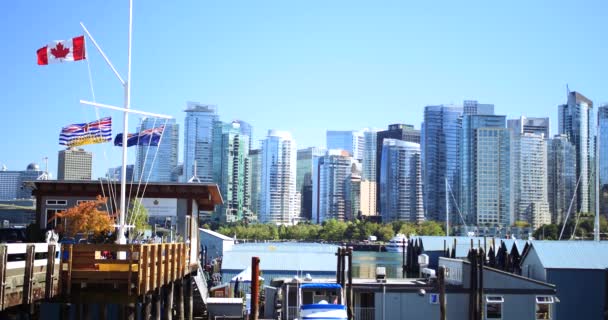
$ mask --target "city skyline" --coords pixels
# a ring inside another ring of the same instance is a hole
[[[183,134],[183,105],[190,100],[217,105],[224,120],[243,119],[257,128],[253,141],[258,142],[266,129],[290,130],[300,146],[322,146],[326,130],[350,130],[358,128],[385,128],[388,123],[410,123],[419,128],[424,106],[473,99],[495,103],[498,112],[512,118],[522,116],[549,116],[552,120],[552,134],[556,132],[556,105],[562,104],[566,85],[583,93],[599,105],[606,100],[604,75],[608,69],[604,61],[608,48],[601,36],[601,14],[607,6],[598,0],[581,4],[548,5],[541,3],[477,4],[473,6],[446,2],[442,5],[389,3],[382,5],[337,1],[330,4],[315,1],[304,4],[273,3],[261,7],[244,1],[240,5],[195,3],[175,7],[163,2],[136,2],[134,7],[133,106],[175,116]],[[21,3],[5,2],[0,5],[1,11],[10,13],[1,23],[3,30],[21,30],[3,34],[11,47],[2,63],[5,72],[0,77],[6,116],[11,120],[0,129],[2,136],[19,134],[21,138],[2,142],[2,150],[19,150],[19,155],[0,159],[9,169],[18,169],[30,162],[49,157],[49,168],[57,168],[54,155],[59,149],[54,136],[64,124],[94,120],[96,110],[78,104],[78,99],[91,99],[87,68],[90,62],[97,101],[118,104],[122,102],[122,90],[93,47],[88,47],[88,62],[40,67],[35,65],[35,50],[53,39],[65,39],[82,33],[77,22],[84,22],[120,71],[124,73],[126,56],[126,15],[115,15],[117,3],[83,3],[67,1],[60,4],[43,4],[33,7]],[[109,146],[86,147],[94,153],[94,177],[103,176],[106,168],[119,166],[119,150]],[[591,50],[564,50],[573,37],[589,44]],[[158,47],[165,39],[171,39],[171,53],[146,49]],[[568,22],[573,9],[588,18],[574,23]],[[29,117],[30,112],[39,112],[40,117]],[[130,131],[135,131],[136,121],[131,121]],[[172,52],[180,52],[179,58],[174,60]],[[167,21],[160,24],[151,24],[146,21]],[[117,122],[113,133],[117,133],[121,120]],[[201,26],[197,21],[206,21],[208,25]],[[29,119],[25,126],[19,119]],[[442,15],[440,20],[429,18]]]

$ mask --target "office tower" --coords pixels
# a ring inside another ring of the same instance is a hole
[[[576,209],[576,195],[575,190],[577,182],[576,169],[576,149],[574,145],[570,143],[566,135],[555,135],[554,138],[547,141],[548,157],[548,199],[551,216],[551,220],[553,224],[561,224],[567,216],[569,209],[571,210],[571,215],[575,213]],[[570,209],[571,203],[575,205]]]
[[[511,161],[512,185],[511,190],[513,198],[513,215],[515,220],[528,222],[535,229],[552,222],[549,207],[547,185],[547,172],[548,168],[547,159],[547,146],[544,133],[548,133],[548,118],[544,119],[542,126],[534,125],[528,125],[529,119],[522,118],[508,121],[509,128],[511,135]]]
[[[598,151],[599,157],[599,180],[600,202],[600,214],[608,217],[608,105],[599,106],[597,117],[598,117],[597,138],[599,140],[597,144],[599,149]]]
[[[158,146],[137,146],[134,174],[133,180],[128,180],[131,181],[144,183],[149,182],[178,182],[174,178],[173,172],[178,162],[179,127],[176,123],[175,119],[161,120],[154,118],[143,118],[138,127],[138,132],[163,126],[165,126]]]
[[[460,169],[459,146],[460,142],[462,107],[454,106],[438,105],[440,106],[425,106],[422,151],[423,156],[424,192],[425,211],[427,219],[444,221],[449,211],[451,223],[461,224],[458,214],[457,204],[454,199],[458,199],[459,195],[458,191],[460,187],[459,181]],[[446,197],[448,201],[450,207],[446,209]],[[449,188],[446,195],[446,178]]]
[[[347,150],[331,149],[323,156],[318,159],[318,175],[313,178],[313,194],[318,196],[312,198],[316,199],[313,205],[313,221],[317,223],[321,223],[327,220],[333,219],[345,221],[350,219],[350,212],[346,212],[350,205],[351,198],[349,193],[351,174],[351,167],[353,163],[353,159]]]
[[[550,137],[550,121],[548,117],[539,118],[537,117],[526,117],[522,116],[517,119],[510,119],[507,121],[509,129],[513,130],[513,133],[521,135],[525,133],[529,133],[539,135],[543,135],[546,140]]]
[[[92,152],[89,152],[82,149],[72,148],[64,150],[60,150],[58,154],[58,180],[91,180],[92,174]]]
[[[249,174],[250,168],[249,149],[249,144],[250,138],[247,134],[251,133],[250,126],[244,132],[241,127],[241,122],[237,121],[226,123],[220,121],[216,121],[214,126],[213,137],[213,181],[218,184],[224,203],[221,205],[216,206],[215,215],[216,220],[222,222],[232,222],[239,221],[249,214],[250,208],[250,178]]]
[[[467,224],[491,224],[495,222],[504,225],[510,224],[512,211],[510,189],[510,143],[509,130],[505,127],[506,123],[505,116],[493,115],[464,115],[462,119],[462,128],[460,138],[460,210]]]
[[[261,181],[262,155],[260,149],[252,149],[249,153],[250,168],[249,172],[250,188],[250,208],[254,217],[256,217],[259,215],[261,204]]]
[[[313,164],[322,156],[325,154],[325,150],[315,147],[310,147],[305,149],[301,149],[297,151],[297,160],[296,191],[300,193],[301,201],[300,200],[301,206],[301,219],[305,220],[312,221],[312,214],[313,202],[312,194],[313,190],[312,183],[313,172],[317,171],[313,168]]]
[[[383,139],[382,159],[380,163],[380,189],[382,190],[380,200],[381,213],[383,222],[400,221],[405,221],[420,222],[424,220],[423,198],[420,151],[420,144],[396,139]]]
[[[346,219],[351,221],[355,219],[359,219],[362,215],[361,206],[361,188],[362,164],[358,161],[354,160],[351,166],[349,183],[348,181],[347,185],[347,189],[346,193],[349,197],[349,201],[347,202],[346,215]]]
[[[336,149],[345,150],[350,153],[351,156],[357,160],[361,161],[363,159],[364,147],[364,133],[361,131],[326,131],[326,145],[328,150],[332,149]]]
[[[395,139],[420,144],[421,140],[420,134],[420,130],[416,130],[413,125],[401,124],[390,124],[387,131],[379,131],[376,135],[377,139],[376,144],[376,182],[380,181],[380,165],[382,157],[383,143],[384,139]],[[380,195],[382,191],[380,187],[376,187],[377,212],[382,212],[380,199]]]
[[[213,183],[212,161],[213,125],[218,120],[218,116],[216,112],[216,106],[210,105],[206,105],[194,102],[189,102],[186,111],[184,130],[184,171],[183,180],[187,181],[195,175],[194,166],[196,163],[196,174],[201,182],[206,183]]]
[[[465,100],[463,104],[463,111],[464,115],[494,115],[494,105],[492,104],[481,104],[474,100]]]
[[[0,201],[20,199],[28,199],[32,198],[31,189],[24,186],[24,182],[37,180],[41,179],[45,172],[40,170],[38,164],[34,163],[30,163],[25,170],[17,171],[8,170],[4,165],[0,171]]]
[[[289,224],[293,224],[297,223],[299,216],[299,207],[296,207],[296,164],[296,145],[290,133],[285,131],[269,130],[267,137],[263,140],[262,147],[261,204],[260,211],[258,215],[259,219],[262,223]]]
[[[576,91],[568,92],[567,104],[560,105],[558,108],[558,128],[559,134],[563,134],[567,136],[569,140],[576,148],[577,166],[577,181],[580,176],[580,181],[577,191],[577,204],[575,212],[593,212],[594,197],[594,181],[595,165],[594,148],[595,122],[593,116],[593,105],[592,101]]]
[[[107,170],[106,177],[108,180],[115,181],[120,181],[121,177],[121,172],[122,166],[117,166],[119,167],[110,168]],[[130,182],[130,181],[134,181],[133,179],[134,169],[134,165],[127,165],[126,172],[126,180]]]
[[[377,129],[363,129],[364,142],[361,181],[360,208],[362,216],[372,216],[377,215],[376,195],[377,195],[376,167],[377,139]]]

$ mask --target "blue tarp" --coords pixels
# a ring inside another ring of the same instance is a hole
[[[319,309],[339,310],[346,310],[346,308],[344,305],[334,304],[311,304],[307,305],[303,305],[300,307],[302,310]]]
[[[337,284],[327,283],[305,283],[300,286],[302,290],[303,289],[342,289],[341,285]]]

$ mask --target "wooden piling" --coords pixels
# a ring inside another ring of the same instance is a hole
[[[259,257],[252,257],[252,261],[251,288],[251,320],[258,320],[259,314],[259,267],[260,261]]]
[[[445,320],[447,319],[446,308],[446,297],[445,276],[445,267],[443,266],[439,266],[438,283],[439,289],[439,293],[440,315],[440,320]]]
[[[7,257],[7,246],[5,245],[0,245],[0,282],[1,280],[0,287],[0,311],[4,310],[5,300],[4,302],[5,292],[6,275]]]
[[[172,320],[173,310],[173,304],[174,286],[172,280],[169,284],[165,285],[164,292],[164,315],[163,319],[170,320]]]
[[[176,304],[177,308],[177,319],[180,320],[184,320],[185,318],[184,297],[184,293],[183,278],[180,276],[175,282],[175,284],[177,292],[177,300]]]
[[[55,267],[56,245],[54,244],[48,245],[47,258],[46,272],[45,283],[45,299],[51,299],[54,295],[54,279]]]
[[[193,318],[193,292],[192,277],[189,273],[185,278],[186,283],[185,284],[185,291],[186,301],[185,316],[186,320],[192,320]]]
[[[35,245],[29,244],[26,248],[26,255],[25,268],[23,282],[23,290],[22,305],[24,310],[24,314],[33,315],[34,311],[33,294],[33,284],[34,280],[33,276],[34,272]]]

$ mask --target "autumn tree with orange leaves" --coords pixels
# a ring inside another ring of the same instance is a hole
[[[50,222],[55,219],[61,219],[62,227],[64,236],[73,237],[77,234],[93,235],[98,236],[113,231],[114,218],[106,211],[98,209],[106,205],[107,198],[99,196],[95,200],[82,202],[76,206],[68,209],[65,211],[58,213],[48,221]]]

